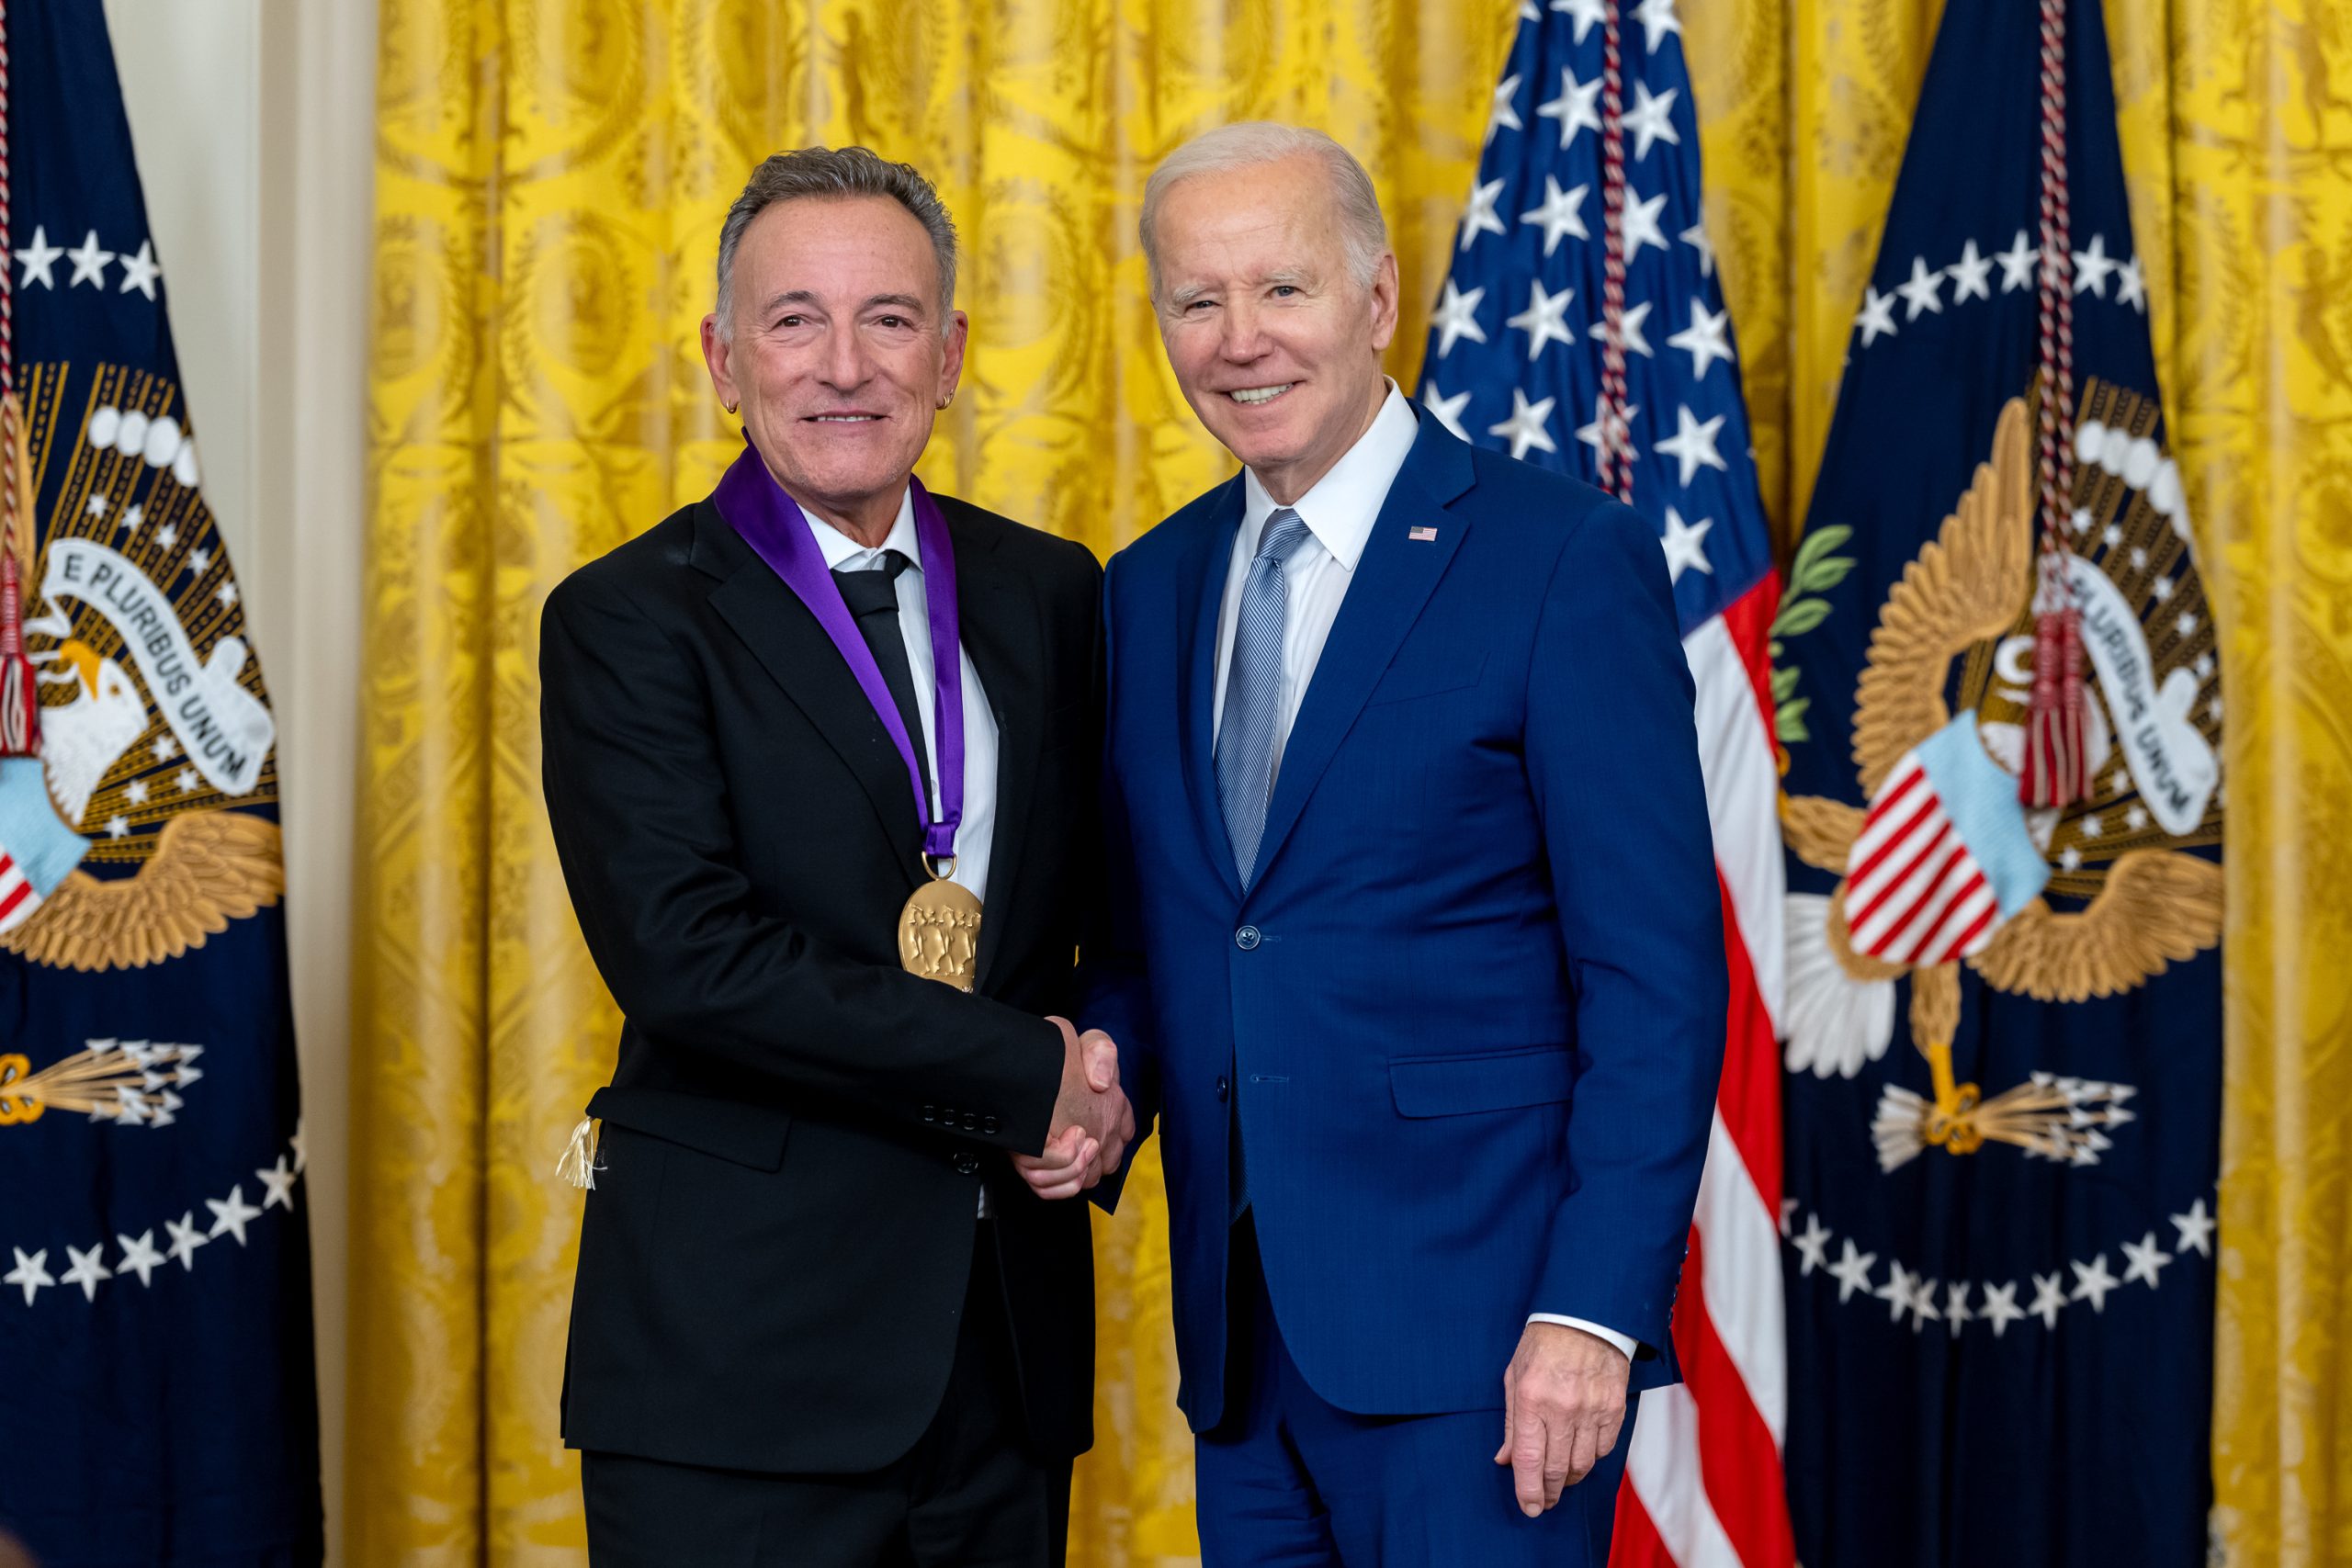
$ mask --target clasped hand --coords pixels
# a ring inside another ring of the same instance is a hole
[[[1040,1199],[1057,1200],[1077,1196],[1116,1170],[1136,1131],[1133,1109],[1120,1086],[1117,1049],[1110,1035],[1092,1029],[1080,1036],[1069,1021],[1056,1016],[1048,1020],[1061,1031],[1066,1049],[1061,1085],[1046,1148],[1040,1156],[1014,1155],[1014,1168]]]

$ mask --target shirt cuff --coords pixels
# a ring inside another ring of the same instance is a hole
[[[1543,1322],[1577,1329],[1600,1338],[1616,1348],[1626,1357],[1629,1362],[1636,1358],[1639,1344],[1631,1337],[1590,1321],[1572,1316],[1542,1313],[1529,1314],[1528,1323]]]

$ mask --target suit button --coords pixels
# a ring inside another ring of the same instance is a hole
[[[989,1115],[983,1118],[982,1130],[988,1135],[996,1135],[1000,1129],[1000,1119],[993,1115]]]
[[[925,1105],[922,1110],[922,1120],[927,1123],[934,1123],[937,1119],[936,1108],[933,1105]]]
[[[959,1174],[968,1177],[977,1175],[978,1168],[978,1161],[976,1156],[968,1152],[960,1153],[955,1157],[954,1166]]]
[[[1222,1075],[1216,1079],[1215,1089],[1217,1100],[1222,1103],[1229,1099],[1230,1086],[1227,1078]]]
[[[1261,943],[1261,934],[1258,928],[1251,925],[1245,925],[1238,930],[1235,935],[1236,946],[1244,951],[1255,950]]]
[[[961,1127],[967,1132],[978,1132],[979,1123],[979,1119],[977,1113],[966,1111],[961,1117]]]

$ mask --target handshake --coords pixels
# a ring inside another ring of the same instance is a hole
[[[1014,1155],[1015,1169],[1040,1199],[1057,1200],[1077,1196],[1118,1169],[1125,1149],[1136,1134],[1135,1111],[1120,1086],[1117,1049],[1110,1036],[1098,1030],[1080,1035],[1067,1020],[1055,1016],[1048,1020],[1061,1031],[1065,1050],[1061,1087],[1046,1144],[1041,1156]]]

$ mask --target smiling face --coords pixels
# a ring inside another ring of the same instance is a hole
[[[797,500],[868,545],[887,537],[911,468],[929,438],[940,402],[957,385],[967,324],[961,311],[941,313],[937,259],[922,224],[899,202],[885,197],[797,197],[769,205],[746,228],[735,256],[731,279],[732,335],[723,334],[716,313],[703,321],[702,344],[715,387],[725,403],[739,406],[751,441],[779,484]]]
[[[1384,251],[1368,288],[1350,270],[1340,209],[1320,160],[1303,156],[1188,176],[1167,190],[1154,234],[1159,262],[1158,311],[1163,344],[1184,395],[1205,427],[1257,475],[1278,503],[1289,504],[1312,487],[1355,442],[1375,417],[1385,391],[1379,356],[1396,333],[1397,293],[1396,260]]]

